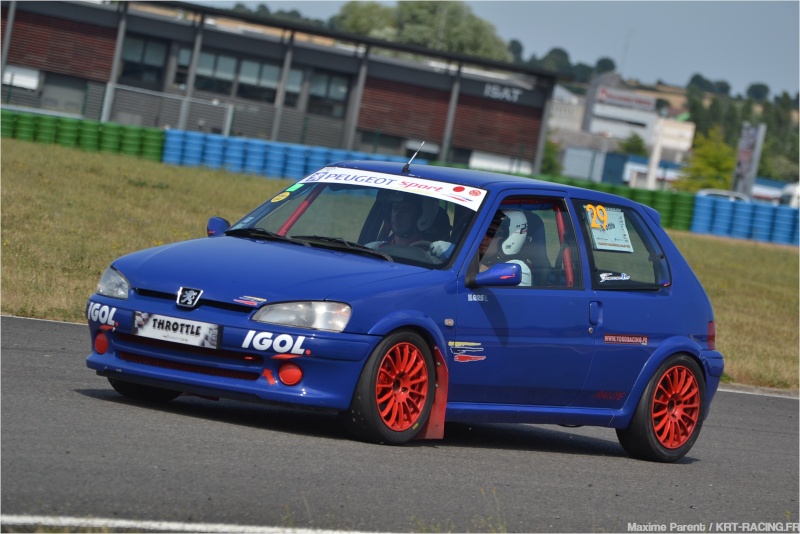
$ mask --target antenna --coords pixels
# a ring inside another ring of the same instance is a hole
[[[401,172],[404,173],[408,173],[410,165],[417,155],[419,151],[424,145],[425,141],[422,141],[420,146],[412,156],[408,162],[406,163]]]

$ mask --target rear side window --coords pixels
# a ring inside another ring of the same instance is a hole
[[[627,207],[576,200],[575,207],[582,219],[582,226],[588,247],[590,265],[592,269],[592,285],[595,290],[652,290],[667,286],[671,283],[668,265],[664,254],[655,237],[636,211]]]

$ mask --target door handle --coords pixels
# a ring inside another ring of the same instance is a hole
[[[600,302],[596,301],[591,301],[589,304],[589,322],[593,325],[598,326],[602,324],[602,307]]]

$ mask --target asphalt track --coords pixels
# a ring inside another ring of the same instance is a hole
[[[348,439],[334,416],[235,402],[183,397],[164,406],[138,404],[124,399],[84,365],[89,346],[88,328],[84,325],[2,317],[2,453],[2,531],[24,531],[22,524],[48,521],[64,532],[83,526],[105,526],[106,530],[282,532],[293,529],[321,529],[378,532],[504,532],[681,531],[796,531],[798,518],[798,398],[724,391],[718,393],[699,440],[688,456],[676,464],[659,464],[627,459],[612,429],[521,425],[447,425],[443,441],[421,441],[399,447],[371,445]]]

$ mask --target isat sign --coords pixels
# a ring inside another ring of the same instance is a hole
[[[504,100],[510,102],[517,102],[524,91],[522,89],[507,87],[492,83],[486,83],[484,89],[484,96],[490,98],[498,100]]]

